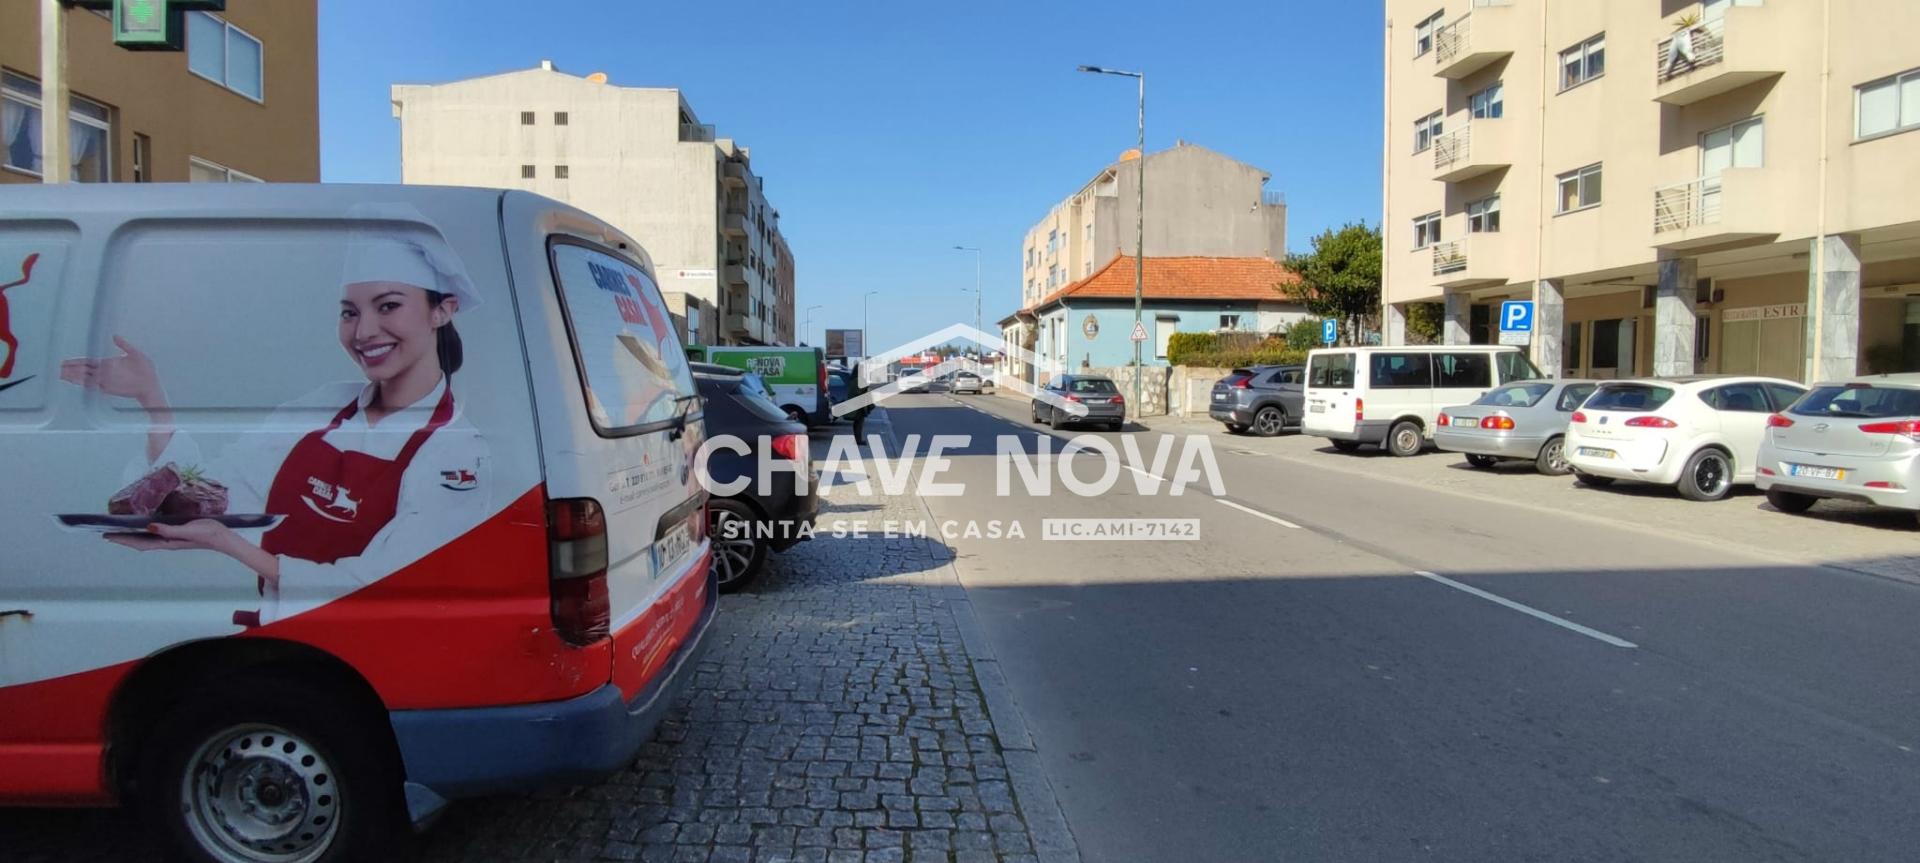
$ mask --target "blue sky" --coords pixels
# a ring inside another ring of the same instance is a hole
[[[872,339],[883,346],[973,318],[973,255],[950,250],[954,244],[982,247],[987,328],[1018,305],[1020,243],[1026,229],[1135,140],[1133,82],[1073,72],[1081,63],[1148,72],[1148,148],[1158,151],[1183,138],[1266,169],[1289,200],[1289,248],[1299,252],[1321,228],[1379,218],[1382,3],[1372,0],[1171,3],[1103,2],[929,4],[828,0],[804,2],[659,3],[636,0],[325,0],[319,5],[323,178],[330,182],[398,182],[398,127],[390,112],[388,87],[394,83],[432,83],[534,66],[544,57],[576,75],[605,70],[616,85],[680,87],[702,119],[748,146],[796,255],[799,317],[815,304],[814,326],[860,327],[862,296],[872,289]]]

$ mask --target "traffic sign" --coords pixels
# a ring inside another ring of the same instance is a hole
[[[1337,341],[1338,335],[1338,319],[1327,318],[1322,320],[1322,339],[1324,344],[1331,345]]]
[[[1529,332],[1533,331],[1534,305],[1533,301],[1509,300],[1501,303],[1500,316],[1500,332]]]
[[[1146,329],[1142,321],[1136,321],[1131,334],[1131,340],[1135,342],[1142,342],[1146,341],[1148,337]]]

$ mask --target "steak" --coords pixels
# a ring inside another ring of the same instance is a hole
[[[228,490],[224,485],[204,479],[193,478],[185,481],[162,501],[159,511],[160,515],[204,517],[218,516],[226,513],[228,505]]]
[[[182,485],[180,474],[175,464],[170,463],[154,470],[112,496],[108,505],[108,513],[118,515],[151,515],[158,511],[167,498]]]

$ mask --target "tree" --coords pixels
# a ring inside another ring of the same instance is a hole
[[[1322,342],[1321,322],[1312,318],[1304,318],[1288,326],[1285,331],[1285,339],[1290,349],[1305,351],[1321,346]]]
[[[1410,343],[1417,344],[1438,344],[1441,339],[1444,305],[1440,303],[1410,303],[1406,305],[1405,324]]]
[[[1351,223],[1337,231],[1329,230],[1313,238],[1311,253],[1289,255],[1283,263],[1285,269],[1298,277],[1298,281],[1285,285],[1285,292],[1317,316],[1343,321],[1344,341],[1350,344],[1359,342],[1368,322],[1379,311],[1382,274],[1382,238],[1379,230],[1360,223]]]

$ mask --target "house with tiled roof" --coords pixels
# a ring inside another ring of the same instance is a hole
[[[1296,278],[1270,257],[1148,256],[1143,267],[1141,324],[1147,333],[1140,360],[1147,365],[1167,365],[1167,345],[1174,332],[1224,332],[1274,333],[1311,314],[1284,291]],[[1124,254],[1114,256],[1089,275],[1056,290],[1001,322],[1003,330],[1018,326],[1033,330],[1032,350],[1042,371],[1121,366],[1133,362],[1135,258]]]

